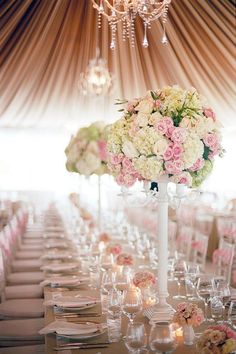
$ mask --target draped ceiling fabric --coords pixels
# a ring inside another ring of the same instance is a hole
[[[1,93],[0,116],[0,127],[64,127],[71,122],[79,125],[79,122],[86,123],[86,119],[96,120],[96,116],[89,117],[88,107],[93,105],[103,109],[102,113],[107,114],[108,105],[112,106],[114,97],[104,100],[103,104],[80,96],[78,88],[78,80],[81,72],[84,72],[90,59],[94,57],[96,46],[100,47],[102,57],[107,59],[109,68],[116,76],[115,97],[130,98],[142,95],[149,89],[153,89],[168,84],[178,84],[184,87],[194,86],[204,95],[217,112],[219,118],[225,126],[231,128],[236,126],[236,117],[234,117],[235,87],[235,6],[233,0],[173,0],[170,6],[167,26],[168,46],[163,46],[160,42],[162,31],[159,21],[153,23],[148,33],[149,49],[142,48],[143,28],[141,21],[136,21],[136,45],[133,49],[128,42],[123,42],[121,32],[118,32],[116,51],[109,50],[110,32],[105,18],[102,23],[102,31],[97,30],[97,11],[92,8],[91,0],[2,0],[0,4],[1,20],[0,45],[2,50],[0,60],[1,75],[0,86]],[[113,120],[118,117],[108,117]]]

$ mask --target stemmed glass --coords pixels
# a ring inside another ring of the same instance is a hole
[[[196,296],[196,286],[198,277],[200,273],[200,270],[199,265],[195,264],[187,264],[186,267],[185,280],[186,290],[186,294],[188,298],[189,301],[196,301],[200,299]]]
[[[228,314],[228,321],[233,328],[234,329],[236,330],[236,300],[231,300],[231,301]]]
[[[101,283],[101,287],[104,292],[107,293],[113,288],[113,282],[114,274],[111,270],[107,272],[105,272],[103,273]]]
[[[150,334],[149,339],[150,348],[157,353],[168,354],[172,353],[175,349],[177,346],[176,337],[175,339],[174,331],[171,325],[167,322],[157,322],[156,324],[152,326]]]
[[[217,294],[220,298],[222,302],[223,306],[223,322],[227,321],[226,320],[225,318],[226,314],[226,306],[230,301],[231,297],[231,293],[230,288],[227,282],[225,281],[219,281],[216,288],[217,290]]]
[[[108,296],[108,303],[107,307],[108,313],[113,314],[121,313],[121,297],[119,293],[114,289],[113,289],[109,291]]]
[[[140,290],[137,288],[131,287],[124,291],[122,299],[122,308],[123,312],[129,319],[132,324],[134,319],[134,318],[137,314],[139,312],[142,310],[142,298]]]
[[[215,289],[214,283],[214,279],[209,276],[203,276],[199,277],[197,285],[197,295],[204,301],[205,317],[205,322],[214,322],[214,320],[209,318],[208,319],[207,309],[208,311],[208,306],[210,299],[214,293]]]
[[[141,352],[141,350],[145,348],[147,344],[147,337],[144,325],[143,323],[136,322],[134,323],[129,323],[127,329],[125,340],[125,344],[129,352],[137,354]]]
[[[125,290],[127,290],[130,284],[131,279],[130,278],[130,274],[123,271],[116,271],[118,272],[114,272],[114,286],[117,291],[122,293]]]
[[[174,264],[173,269],[173,274],[177,281],[178,287],[178,294],[174,296],[173,295],[173,299],[180,300],[184,299],[187,297],[183,295],[180,295],[181,280],[184,278],[185,273],[187,269],[186,266],[186,262],[181,259],[177,259]]]
[[[104,253],[100,255],[100,262],[101,268],[103,271],[107,271],[107,270],[111,269],[114,263],[114,258],[113,254],[108,254]]]

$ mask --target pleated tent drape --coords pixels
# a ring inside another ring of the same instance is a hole
[[[2,0],[0,4],[1,21],[0,26],[0,80],[0,127],[62,127],[71,120],[86,121],[86,109],[91,104],[103,109],[113,103],[114,97],[107,98],[102,105],[91,103],[90,98],[82,98],[78,88],[78,80],[81,72],[84,72],[90,59],[95,56],[96,46],[100,47],[102,57],[106,59],[110,70],[116,78],[115,96],[130,98],[144,94],[147,89],[161,87],[168,84],[178,84],[184,87],[194,86],[205,96],[216,110],[219,118],[225,126],[231,127],[236,125],[236,119],[234,115],[235,93],[235,2],[228,0],[173,0],[170,7],[167,26],[168,46],[163,46],[160,41],[162,33],[161,23],[156,21],[148,32],[149,49],[142,48],[143,26],[140,20],[136,21],[136,45],[133,49],[129,42],[123,42],[121,32],[117,33],[117,47],[115,51],[109,50],[110,33],[107,21],[103,19],[101,33],[97,28],[97,12],[93,8],[90,0]],[[96,120],[96,116],[89,119]]]

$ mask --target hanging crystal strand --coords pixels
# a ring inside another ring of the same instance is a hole
[[[162,19],[163,33],[161,41],[164,45],[168,44],[168,40],[166,34],[166,30],[165,26],[167,19],[167,12],[165,12],[162,17]]]
[[[122,38],[124,42],[126,39],[127,33],[126,22],[124,18],[122,21]]]
[[[149,44],[148,45],[147,34],[147,24],[148,23],[144,22],[144,38],[142,44],[144,48],[147,48]]]
[[[131,44],[132,47],[135,47],[135,32],[134,23],[134,19],[132,16],[130,28]]]
[[[112,15],[110,24],[111,26],[111,38],[110,49],[113,50],[115,49],[116,45],[116,15],[115,11],[112,11]]]

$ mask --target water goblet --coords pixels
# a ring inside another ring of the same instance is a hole
[[[137,322],[133,323],[129,323],[127,329],[125,340],[125,344],[130,353],[140,354],[141,350],[145,348],[147,344],[147,337],[144,324],[142,323]]]
[[[123,291],[128,289],[129,286],[131,281],[129,272],[125,272],[122,270],[120,271],[114,272],[114,286],[116,290],[122,293]]]
[[[114,263],[114,258],[113,254],[109,254],[103,253],[100,255],[100,260],[101,270],[106,271],[112,268],[112,267]]]
[[[197,280],[199,276],[200,272],[200,270],[199,265],[193,264],[187,264],[186,266],[185,281],[186,295],[189,301],[196,301],[200,299],[196,296],[196,290]]]
[[[129,319],[132,324],[134,320],[134,319],[138,312],[140,312],[142,309],[142,300],[141,291],[137,288],[131,287],[124,291],[122,298],[122,308],[123,312]]]
[[[227,315],[226,311],[226,308],[230,301],[231,297],[231,293],[229,285],[226,281],[220,281],[217,285],[217,294],[220,298],[222,302],[223,306],[223,324],[226,320]]]
[[[173,328],[172,327],[169,323],[170,322],[166,322],[162,321],[164,322],[158,322],[153,325],[150,332],[149,340],[150,348],[156,353],[165,354],[169,354],[173,352],[177,346],[177,342],[175,337]]]
[[[205,322],[214,322],[214,320],[210,318],[208,318],[207,309],[208,311],[208,305],[211,298],[214,293],[215,288],[214,285],[214,279],[209,276],[200,276],[198,280],[197,287],[197,294],[201,300],[202,299],[204,302],[205,318]]]
[[[229,309],[228,314],[228,320],[229,324],[233,327],[234,330],[236,330],[236,300],[231,300]]]
[[[173,299],[180,300],[184,299],[187,297],[183,295],[180,295],[181,280],[183,279],[186,271],[186,262],[181,259],[176,259],[173,268],[173,273],[175,278],[176,278],[178,286],[178,294],[174,296],[173,295]]]

